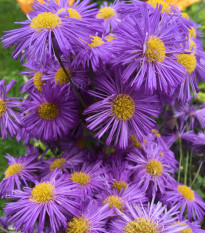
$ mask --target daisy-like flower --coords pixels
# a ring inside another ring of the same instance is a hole
[[[13,97],[10,97],[6,96],[9,91],[14,85],[16,83],[13,79],[7,86],[4,79],[3,78],[0,82],[0,138],[1,136],[4,140],[8,138],[8,133],[12,138],[20,132],[20,127],[21,123],[19,114],[16,110],[20,108],[21,104],[18,100]]]
[[[117,219],[109,224],[109,232],[112,233],[135,233],[133,232],[146,233],[150,232],[157,233],[174,233],[178,232],[187,228],[187,226],[181,226],[178,224],[176,224],[177,219],[176,214],[176,208],[171,208],[173,209],[168,210],[166,206],[163,206],[161,202],[156,203],[155,205],[153,200],[146,208],[142,205],[138,206],[139,205],[132,205],[126,204],[127,210],[128,208],[129,213],[123,213],[116,208],[116,212],[121,217]]]
[[[100,8],[96,16],[96,18],[104,20],[103,21],[104,25],[104,29],[106,33],[108,33],[112,32],[116,29],[118,25],[121,21],[121,13],[120,13],[125,5],[121,2],[118,1],[120,0],[115,0],[115,2],[114,3],[110,3],[110,5],[109,6],[107,2],[104,2],[104,4],[100,6]]]
[[[165,194],[162,198],[163,202],[164,202],[169,205],[177,207],[180,211],[180,219],[182,219],[185,212],[187,209],[187,216],[190,221],[192,221],[192,219],[202,221],[204,217],[205,213],[205,204],[200,196],[193,190],[189,187],[185,185],[181,184],[176,184],[175,187],[165,193]]]
[[[27,156],[23,156],[23,155],[18,158],[12,157],[12,156],[8,154],[5,156],[8,160],[8,167],[4,173],[5,177],[3,179],[0,183],[0,196],[5,197],[13,192],[13,190],[18,189],[20,190],[23,185],[26,186],[31,182],[38,180],[38,176],[35,173],[39,171],[39,170],[42,166],[41,162],[37,160],[38,156],[38,154],[28,153]]]
[[[84,89],[90,84],[89,74],[90,73],[86,71],[88,70],[84,70],[79,67],[75,68],[71,66],[70,62],[68,62],[65,58],[61,57],[63,58],[61,59],[65,67],[65,68],[69,75],[72,80],[73,83],[77,88]],[[70,88],[70,83],[68,78],[60,65],[58,61],[54,61],[51,68],[49,70],[48,74],[45,78],[45,81],[48,80],[53,84],[64,85],[68,85]],[[44,81],[44,78],[42,78],[42,81]]]
[[[125,189],[121,189],[121,190],[119,193],[117,189],[111,189],[107,188],[104,192],[98,194],[99,198],[100,201],[101,199],[102,204],[105,205],[108,203],[109,203],[109,208],[113,209],[116,208],[122,212],[126,212],[127,208],[126,207],[126,203],[130,203],[128,204],[134,203],[134,204],[146,202],[147,201],[147,197],[146,197],[144,192],[138,188],[137,187],[136,185],[131,185],[133,186],[129,186]]]
[[[198,222],[187,222],[185,219],[184,222],[181,223],[180,221],[175,222],[180,225],[178,226],[185,226],[189,227],[183,230],[178,231],[176,232],[183,233],[205,233],[205,230],[202,230],[200,225],[198,225]]]
[[[132,173],[132,172],[129,168],[129,166],[127,162],[124,162],[120,160],[112,160],[111,163],[111,165],[107,165],[106,169],[106,173],[108,177],[106,178],[108,182],[112,188],[113,189],[118,191],[118,194],[121,190],[125,190],[131,183],[130,181],[131,181],[130,177]]]
[[[19,73],[22,75],[25,75],[29,77],[29,79],[21,88],[21,93],[28,92],[42,92],[42,87],[48,79],[47,77],[48,73],[48,72],[51,68],[50,62],[49,59],[46,59],[45,65],[43,62],[35,62],[25,63],[23,66],[27,68],[23,71]]]
[[[13,58],[16,59],[21,56],[21,62],[25,57],[31,61],[38,61],[39,59],[45,61],[47,55],[51,56],[54,55],[53,43],[52,42],[52,37],[55,37],[55,42],[61,52],[67,56],[69,51],[74,53],[73,49],[73,45],[80,44],[83,42],[78,38],[84,39],[89,34],[93,32],[88,26],[86,22],[76,19],[76,17],[69,17],[69,12],[61,12],[59,15],[56,11],[55,6],[60,7],[54,0],[44,1],[47,3],[45,4],[41,4],[36,1],[33,6],[34,10],[29,16],[28,20],[18,23],[23,27],[9,31],[3,36],[3,44],[5,48],[17,46],[16,47],[13,53]]]
[[[186,72],[182,65],[179,64],[174,56],[177,52],[184,51],[180,44],[184,40],[180,39],[184,37],[180,34],[184,31],[179,30],[180,25],[176,23],[170,23],[170,18],[165,15],[160,17],[162,8],[161,6],[150,16],[148,12],[146,3],[144,3],[141,8],[141,12],[142,18],[138,19],[135,15],[129,16],[119,25],[116,32],[117,38],[114,42],[114,49],[116,53],[116,57],[115,64],[122,64],[127,66],[122,75],[122,80],[124,83],[129,80],[130,84],[138,90],[145,84],[145,91],[152,93],[156,90],[160,93],[170,93],[173,88],[175,88],[181,84],[183,80],[183,76]]]
[[[23,191],[17,190],[9,197],[17,201],[15,202],[8,203],[5,208],[5,211],[8,216],[10,216],[10,222],[12,222],[17,231],[21,230],[21,231],[30,233],[34,232],[35,225],[38,222],[37,232],[44,232],[45,221],[48,221],[50,228],[53,233],[57,233],[61,227],[66,228],[67,224],[67,220],[66,217],[70,214],[76,215],[78,213],[78,209],[79,205],[74,199],[79,196],[78,192],[73,189],[75,185],[72,185],[63,175],[57,180],[54,175],[50,180],[42,182],[36,183],[35,188],[25,187]]]
[[[103,206],[99,206],[99,202],[92,200],[91,199],[89,203],[84,203],[82,204],[80,213],[76,216],[75,216],[69,221],[67,226],[66,233],[86,233],[84,232],[100,233],[104,232],[105,233],[107,232],[106,227],[106,225],[109,219],[113,214],[113,209],[112,211],[109,207],[108,209],[109,204],[107,204]]]
[[[180,53],[176,56],[177,60],[177,62],[183,66],[185,68],[186,72],[183,83],[181,84],[179,88],[177,88],[176,92],[178,96],[179,101],[184,102],[190,102],[192,98],[191,94],[191,90],[193,92],[193,96],[197,99],[197,92],[199,92],[198,84],[197,83],[197,79],[200,81],[204,81],[205,65],[205,53],[201,49],[197,47],[197,45],[194,40],[190,39],[185,43],[184,44],[184,52]]]
[[[163,156],[160,155],[160,151],[157,146],[153,145],[154,146],[150,146],[150,148],[146,148],[145,153],[145,155],[142,151],[135,149],[129,153],[127,159],[130,161],[134,162],[133,168],[131,168],[135,171],[134,176],[134,181],[137,182],[138,186],[144,190],[145,191],[149,191],[147,190],[152,189],[152,196],[154,196],[158,190],[159,190],[161,194],[165,193],[167,187],[168,188],[173,185],[177,182],[170,176],[172,175],[168,174],[173,172],[173,170],[170,165],[169,165],[164,161]]]
[[[75,148],[73,148],[68,152],[64,152],[63,155],[59,157],[55,157],[51,159],[44,160],[44,166],[43,171],[41,175],[43,177],[48,177],[52,176],[53,173],[62,174],[69,174],[68,171],[68,169],[72,169],[82,164],[84,160],[83,159],[83,153],[79,153]]]
[[[31,136],[44,141],[55,141],[59,138],[61,138],[69,133],[69,130],[73,128],[78,124],[79,118],[78,102],[75,98],[71,91],[68,95],[67,86],[54,85],[54,86],[48,83],[40,88],[42,88],[42,93],[32,93],[31,96],[32,100],[26,100],[23,104],[24,110],[22,119],[25,129],[29,132]]]
[[[84,163],[80,169],[71,170],[71,174],[69,175],[67,179],[71,180],[72,183],[77,185],[77,189],[84,197],[91,196],[95,193],[100,191],[100,190],[104,189],[105,178],[103,176],[105,172],[103,168],[101,168],[102,162],[100,161],[93,164]]]
[[[110,60],[114,58],[113,51],[112,53],[113,49],[112,43],[113,45],[113,40],[115,40],[115,37],[110,35],[104,37],[104,36],[99,35],[95,34],[95,35],[90,34],[85,40],[82,40],[83,44],[76,46],[77,55],[75,57],[72,63],[73,66],[78,66],[82,65],[84,69],[89,66],[91,62],[91,64],[93,69],[95,72],[99,68],[102,63],[105,64],[110,62]]]
[[[130,136],[134,134],[141,140],[144,138],[155,124],[155,120],[151,116],[157,117],[160,111],[159,103],[156,96],[146,96],[143,91],[137,91],[126,84],[124,85],[120,80],[121,71],[119,67],[114,69],[111,75],[107,74],[107,76],[99,77],[95,84],[96,92],[89,92],[101,100],[93,104],[86,109],[84,113],[86,114],[92,114],[85,119],[88,123],[88,129],[98,132],[94,135],[99,139],[103,136],[107,135],[106,143],[108,146],[112,144],[121,148],[126,148],[128,145],[128,140]]]

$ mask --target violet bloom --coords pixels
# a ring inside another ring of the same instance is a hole
[[[61,138],[66,135],[68,135],[70,129],[74,128],[79,122],[79,117],[78,102],[72,92],[68,93],[66,86],[54,85],[54,86],[48,83],[44,86],[42,86],[42,93],[31,93],[31,100],[26,100],[23,104],[24,109],[22,121],[26,130],[31,136],[44,141],[56,141],[59,137]]]
[[[149,206],[137,205],[132,205],[126,204],[127,210],[128,208],[128,213],[123,213],[117,209],[115,210],[120,217],[113,221],[109,225],[109,233],[126,233],[135,232],[146,233],[150,232],[157,233],[175,233],[188,228],[187,226],[181,226],[177,223],[176,225],[177,217],[175,217],[176,213],[177,215],[176,208],[169,209],[168,211],[167,206],[163,206],[161,202],[155,204],[153,199],[152,202],[147,204]]]
[[[84,163],[81,168],[71,170],[71,173],[67,178],[69,181],[70,179],[73,184],[76,184],[77,190],[83,197],[87,197],[88,196],[92,197],[93,194],[98,192],[103,189],[104,189],[105,182],[105,178],[103,176],[105,172],[103,168],[101,168],[102,164],[102,162],[100,161],[92,164]]]
[[[93,71],[97,71],[99,68],[100,70],[100,65],[103,64],[110,63],[110,60],[114,58],[115,57],[113,53],[113,40],[116,38],[110,35],[106,36],[105,37],[98,34],[88,34],[86,39],[82,39],[82,44],[76,47],[77,54],[74,58],[72,65],[77,67],[82,65],[84,69],[89,67],[91,63]]]
[[[187,216],[190,221],[192,221],[192,219],[200,221],[202,221],[204,217],[205,213],[205,204],[200,196],[193,190],[189,187],[185,185],[181,184],[176,184],[174,188],[169,188],[172,190],[167,191],[163,197],[162,196],[162,201],[168,205],[174,206],[180,209],[180,219],[182,219],[185,212],[187,209]]]
[[[50,177],[54,173],[61,175],[64,174],[69,174],[68,171],[68,169],[73,169],[76,167],[78,167],[84,162],[83,157],[84,153],[80,153],[74,148],[67,152],[65,152],[61,155],[63,156],[56,157],[49,159],[44,160],[44,167],[42,170],[41,178],[42,177]]]
[[[106,168],[106,172],[107,176],[106,178],[108,183],[109,183],[113,190],[117,190],[119,194],[120,190],[124,190],[129,186],[132,184],[131,179],[131,177],[130,177],[133,172],[129,169],[129,166],[127,162],[123,162],[121,159],[115,160],[114,159],[111,161],[111,165],[107,165]]]
[[[13,58],[16,59],[21,56],[21,62],[25,57],[31,61],[45,61],[48,54],[51,58],[54,52],[52,41],[52,37],[55,37],[55,42],[62,53],[66,55],[70,52],[74,53],[73,49],[73,45],[79,44],[83,43],[79,38],[83,39],[89,34],[93,33],[93,30],[90,29],[90,25],[76,17],[76,13],[71,10],[71,14],[75,16],[71,17],[70,16],[69,12],[63,12],[57,13],[55,7],[56,5],[59,6],[55,0],[46,0],[46,4],[42,4],[36,1],[33,5],[34,11],[29,14],[28,20],[20,22],[18,23],[22,26],[21,28],[12,30],[7,32],[3,37],[3,44],[5,48],[17,46],[16,47],[13,53]],[[26,51],[23,53],[21,52]]]
[[[156,90],[160,93],[169,94],[173,89],[180,85],[186,72],[182,65],[179,64],[174,56],[184,49],[180,45],[184,39],[182,40],[181,30],[179,30],[180,25],[176,23],[170,23],[170,18],[165,15],[166,14],[161,15],[162,6],[161,6],[150,15],[147,9],[147,5],[145,2],[141,8],[141,19],[137,18],[134,14],[127,17],[119,26],[116,32],[117,36],[114,47],[117,57],[114,62],[117,64],[122,64],[127,66],[122,75],[122,80],[125,84],[127,81],[138,90],[145,84],[145,91],[152,93]]]
[[[53,176],[50,180],[44,182],[36,183],[35,188],[25,187],[23,191],[17,190],[10,196],[16,202],[7,203],[5,210],[6,214],[10,217],[10,222],[13,224],[17,231],[22,230],[20,231],[32,233],[37,223],[38,223],[37,232],[40,233],[44,231],[45,221],[49,221],[50,228],[53,233],[58,233],[60,228],[62,227],[66,228],[67,222],[67,216],[70,214],[76,215],[78,212],[79,205],[74,199],[79,196],[78,192],[73,189],[75,185],[70,184],[70,182],[64,178],[66,176],[61,176],[58,180]]]
[[[107,187],[107,189],[100,193],[99,193],[97,197],[98,197],[99,201],[101,201],[103,205],[106,205],[108,202],[109,204],[109,208],[113,209],[117,208],[119,210],[124,213],[125,211],[126,213],[127,209],[126,203],[132,204],[142,203],[147,201],[147,197],[146,197],[144,192],[135,185],[131,185],[133,186],[129,186],[125,189],[121,189],[120,193],[119,191],[115,189],[109,189],[109,187]]]
[[[142,151],[135,149],[130,153],[128,155],[127,159],[130,161],[134,162],[134,164],[132,168],[135,173],[134,174],[134,181],[137,182],[138,186],[144,190],[144,191],[148,191],[152,190],[152,196],[155,196],[156,192],[159,190],[161,194],[165,193],[166,192],[166,188],[170,188],[170,186],[173,186],[176,182],[169,173],[172,173],[173,171],[170,165],[168,165],[160,154],[160,152],[157,147],[156,148],[154,145],[149,148],[146,149],[145,154]]]
[[[105,33],[108,33],[112,32],[116,29],[118,25],[121,21],[122,17],[121,12],[123,9],[124,8],[126,8],[126,5],[118,0],[115,0],[114,3],[110,3],[110,5],[109,6],[107,2],[102,3],[104,4],[102,5],[101,5],[99,10],[96,16],[96,18],[101,19],[103,20],[104,28]]]
[[[40,168],[42,168],[42,164],[41,162],[37,160],[38,156],[37,154],[29,153],[31,154],[27,154],[27,156],[23,156],[23,155],[18,158],[12,157],[11,155],[7,154],[7,156],[5,156],[8,160],[8,167],[4,173],[5,177],[3,179],[0,183],[0,195],[4,198],[8,195],[12,194],[15,189],[19,189],[20,190],[23,185],[28,186],[32,181],[32,183],[36,180],[38,180],[38,176],[35,173],[39,171]]]
[[[118,147],[122,148],[126,148],[128,145],[128,140],[131,135],[137,135],[140,141],[141,141],[146,134],[155,126],[155,120],[151,117],[158,117],[160,112],[160,108],[158,100],[156,96],[146,96],[143,91],[137,91],[126,84],[122,84],[120,80],[121,71],[119,68],[115,68],[112,75],[107,74],[107,76],[99,77],[96,81],[95,86],[96,92],[89,92],[94,96],[95,96],[101,100],[97,102],[88,107],[84,112],[87,115],[92,114],[85,119],[88,123],[88,129],[94,131],[98,132],[94,135],[99,139],[107,134],[106,143],[108,146],[112,144]]]
[[[80,213],[69,220],[68,223],[66,231],[68,233],[83,233],[85,232],[100,233],[104,232],[105,233],[107,232],[106,227],[107,224],[109,219],[113,214],[113,210],[112,210],[108,208],[109,204],[107,204],[103,206],[99,206],[98,202],[94,200],[91,200],[87,203],[83,203],[80,209]]]
[[[16,110],[20,109],[21,103],[22,102],[17,101],[17,99],[13,97],[10,97],[6,96],[9,91],[14,85],[17,82],[13,80],[7,85],[6,86],[5,79],[0,80],[0,135],[4,140],[8,138],[8,134],[12,137],[16,136],[20,131],[20,127],[21,123],[19,114]]]
[[[180,225],[178,226],[182,226],[189,227],[185,229],[178,232],[185,233],[205,233],[205,230],[202,230],[201,227],[198,222],[193,222],[187,221],[185,218],[183,222],[178,221],[175,223]]]

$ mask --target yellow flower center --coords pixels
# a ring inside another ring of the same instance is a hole
[[[45,102],[43,103],[39,106],[37,111],[40,118],[42,118],[44,120],[51,121],[56,119],[59,113],[59,109],[57,105],[53,103]]]
[[[142,147],[141,143],[138,141],[137,140],[135,136],[133,134],[130,138],[131,142],[132,142],[134,147],[137,148],[141,149]]]
[[[0,98],[0,117],[2,117],[6,111],[7,109],[6,103]]]
[[[87,148],[86,144],[86,140],[85,142],[84,138],[80,138],[77,142],[77,145],[79,149],[83,149]]]
[[[115,195],[111,195],[107,197],[103,202],[105,204],[110,203],[109,206],[111,209],[114,207],[118,208],[120,211],[123,211],[123,202],[122,198],[119,197]]]
[[[185,199],[189,201],[193,201],[195,200],[195,196],[193,190],[191,190],[191,188],[185,185],[178,185],[178,188],[177,188],[180,193],[182,194]]]
[[[177,58],[178,63],[179,63],[185,67],[186,71],[190,74],[195,70],[197,63],[195,55],[192,53],[190,54],[179,54]]]
[[[108,42],[109,42],[115,39],[115,37],[110,35],[107,35],[104,39]]]
[[[193,27],[192,26],[189,30],[188,28],[189,32],[189,38],[196,38],[197,34],[195,28]]]
[[[155,159],[150,159],[148,165],[147,163],[146,168],[147,172],[148,172],[153,176],[161,176],[163,172],[163,167],[162,163]]]
[[[9,177],[15,175],[16,174],[20,175],[19,174],[24,168],[25,167],[21,164],[13,164],[9,166],[5,172],[5,177]]]
[[[158,226],[156,222],[153,220],[142,217],[143,218],[138,218],[134,221],[129,222],[125,227],[123,233],[161,233],[158,230]]]
[[[67,10],[69,14],[70,18],[72,18],[82,20],[82,18],[80,14],[74,9],[72,8],[68,8]]]
[[[109,19],[113,18],[116,14],[116,13],[115,9],[114,9],[110,7],[104,7],[102,8],[98,11],[97,18],[104,19]]]
[[[43,92],[42,91],[41,85],[42,85],[45,83],[41,80],[42,76],[40,71],[39,71],[37,72],[36,72],[33,79],[34,86],[39,92]]]
[[[181,13],[182,17],[184,17],[185,19],[189,19],[189,17],[188,13],[184,12]]]
[[[90,175],[84,172],[76,172],[72,174],[71,175],[71,180],[75,183],[80,185],[83,186],[90,183],[91,182],[91,178]]]
[[[63,85],[69,83],[69,81],[64,71],[63,72],[63,68],[59,68],[56,73],[54,78],[55,80],[55,84],[60,83],[58,84]],[[65,68],[71,78],[71,73],[69,68],[65,67],[67,68]]]
[[[180,233],[193,233],[193,232],[191,228],[188,228],[189,229],[181,230],[181,231],[179,231]],[[181,223],[178,221],[176,224],[179,224],[178,226],[185,226],[185,225],[188,225],[186,223]],[[180,223],[180,224],[179,223]]]
[[[48,29],[52,30],[57,27],[61,24],[61,20],[58,16],[51,12],[46,12],[39,14],[34,18],[32,20],[30,27],[36,30],[43,29]]]
[[[124,94],[120,94],[113,100],[112,105],[112,111],[116,118],[119,118],[117,119],[127,121],[131,119],[135,111],[135,103],[131,96]]]
[[[62,168],[65,163],[66,163],[66,159],[64,158],[57,158],[59,159],[55,159],[50,166],[50,171],[52,171],[56,169],[57,168]]]
[[[193,40],[189,39],[189,46],[190,50],[188,51],[195,53],[196,51],[196,44]]]
[[[117,189],[118,193],[120,192],[123,187],[124,191],[127,187],[128,185],[126,182],[122,181],[114,181],[112,185],[113,187],[113,189]]]
[[[39,184],[34,187],[31,193],[30,200],[34,201],[38,203],[46,203],[52,200],[54,200],[54,195],[55,189],[54,185],[52,185],[48,182],[44,182]]]
[[[165,50],[165,46],[161,39],[160,39],[155,36],[150,36],[149,39],[146,44],[146,50],[145,55],[149,62],[154,62],[152,63],[158,62],[162,63],[164,61],[166,52]]]
[[[93,39],[91,39],[92,43],[88,44],[91,48],[94,48],[102,45],[103,43],[104,45],[104,41],[102,40],[103,39],[97,36],[89,36]]]
[[[162,13],[165,13],[163,12],[167,13],[171,13],[170,5],[166,2],[163,0],[148,0],[147,3],[151,5],[155,8],[157,7],[157,5],[158,3],[158,7],[160,5],[162,5]]]
[[[73,221],[68,222],[68,226],[66,232],[67,233],[86,233],[90,232],[89,230],[90,226],[89,228],[88,218],[87,220],[86,218],[82,216],[83,217],[79,217],[79,218],[74,216],[72,220]]]

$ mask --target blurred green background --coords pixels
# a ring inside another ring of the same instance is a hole
[[[19,96],[20,92],[19,93],[20,87],[23,83],[23,76],[18,74],[22,69],[20,62],[16,61],[11,58],[12,51],[5,51],[0,44],[0,79],[5,78],[7,82],[13,79],[17,81],[16,87],[12,89],[10,93],[11,96]],[[0,0],[0,38],[3,34],[3,31],[10,30],[19,26],[13,23],[27,19],[26,18],[25,14],[20,10],[19,6],[15,0]],[[14,139],[9,139],[8,141],[4,141],[0,139],[0,181],[3,177],[3,173],[7,166],[7,160],[3,157],[6,153],[10,153],[13,156],[18,156],[24,153],[25,150],[22,141],[19,145]],[[205,32],[205,5],[202,1],[187,8],[186,10],[192,19],[198,23],[201,24],[200,29]],[[2,203],[0,199],[0,216],[2,213]],[[92,1],[97,2],[99,6],[104,0]],[[205,101],[205,94],[202,93],[202,97]],[[205,38],[203,38],[204,44],[205,46]],[[111,0],[107,2],[113,2]],[[205,89],[202,86],[201,89]]]

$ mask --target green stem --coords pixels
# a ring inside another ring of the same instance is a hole
[[[61,66],[69,81],[73,89],[78,97],[84,108],[86,108],[86,105],[79,93],[76,88],[71,79],[71,78],[68,73],[64,65],[63,64],[63,63],[59,55],[55,46],[55,44],[53,40],[53,35],[52,37],[52,42],[54,50],[54,52]]]
[[[182,159],[183,158],[182,147],[181,138],[179,138],[179,146],[180,158],[179,165],[178,178],[178,182],[180,182],[181,169]]]
[[[187,148],[186,159],[185,165],[184,176],[184,185],[188,184],[187,183],[187,177],[188,173],[187,175],[188,171],[188,167],[189,155],[189,151]]]
[[[200,172],[201,168],[203,164],[203,161],[201,161],[201,162],[198,169],[195,177],[191,185],[192,187],[195,182]]]
[[[193,151],[191,151],[190,158],[190,163],[189,176],[189,183],[191,186],[192,180],[192,163]]]

